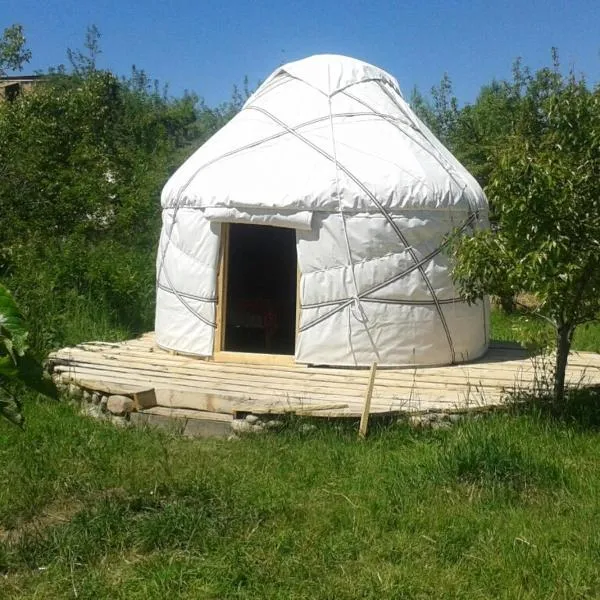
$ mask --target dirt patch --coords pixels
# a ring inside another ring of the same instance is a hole
[[[83,503],[79,501],[66,500],[62,499],[47,506],[42,512],[31,519],[19,523],[16,527],[7,529],[0,527],[0,542],[4,543],[13,544],[19,542],[26,535],[32,533],[42,533],[45,529],[58,524],[68,522],[83,508]]]
[[[530,311],[537,309],[540,305],[538,298],[534,294],[528,293],[520,293],[511,299],[513,302],[512,311],[523,309]],[[494,307],[499,308],[503,307],[503,303],[502,299],[496,296],[491,297],[491,302]]]
[[[91,501],[102,500],[117,497],[123,497],[126,493],[124,489],[120,488],[113,488],[102,491],[89,501],[69,499],[61,499],[53,502],[44,508],[42,512],[31,519],[23,521],[13,528],[4,528],[0,526],[0,543],[14,544],[19,542],[23,537],[29,534],[41,534],[47,529],[53,526],[69,522],[77,514]]]
[[[518,305],[525,307],[529,309],[536,309],[539,305],[539,301],[535,295],[530,293],[522,293],[516,296],[516,300]]]

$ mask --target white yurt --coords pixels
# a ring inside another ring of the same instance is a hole
[[[487,200],[476,181],[415,115],[403,97],[397,81],[385,71],[359,60],[337,55],[316,55],[278,68],[247,101],[240,112],[202,146],[171,176],[162,193],[163,225],[157,259],[156,343],[164,349],[205,357],[233,357],[237,354],[292,355],[297,363],[348,366],[444,365],[475,359],[488,349],[488,302],[470,305],[460,300],[451,280],[445,241],[454,230],[467,234],[488,224]]]

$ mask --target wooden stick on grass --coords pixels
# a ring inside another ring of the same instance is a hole
[[[366,437],[370,412],[371,402],[375,379],[377,366],[377,362],[373,362],[371,367],[368,387],[366,392],[364,405],[359,428],[359,437],[364,439]]]

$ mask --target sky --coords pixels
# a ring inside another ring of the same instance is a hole
[[[426,94],[447,72],[452,80],[454,91],[461,104],[475,101],[480,87],[494,79],[509,78],[514,59],[521,56],[525,64],[535,69],[551,64],[550,47],[558,47],[562,64],[585,74],[591,82],[600,82],[600,0],[448,0],[362,1],[306,0],[302,1],[202,0],[97,0],[0,0],[0,30],[14,23],[23,24],[33,59],[23,72],[30,73],[67,62],[66,48],[82,48],[87,26],[94,24],[100,29],[102,54],[97,64],[120,75],[128,75],[133,64],[169,87],[170,94],[178,96],[185,90],[194,91],[211,107],[230,98],[234,83],[240,85],[246,75],[252,88],[283,63],[323,52],[351,56],[379,66],[395,76],[407,98],[415,85]]]

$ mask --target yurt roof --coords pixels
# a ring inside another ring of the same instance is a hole
[[[383,81],[401,95],[400,88],[396,79],[382,69],[362,61],[341,55],[322,54],[312,56],[304,59],[288,63],[275,71],[264,83],[262,87],[269,86],[271,80],[285,74],[309,85],[325,95],[330,96],[361,82],[370,81]]]
[[[385,71],[361,61],[338,55],[317,55],[279,67],[248,100],[240,112],[195,152],[173,175],[163,190],[162,203],[165,208],[187,207],[210,210],[275,211],[283,212],[312,211],[359,213],[393,213],[420,210],[450,209],[471,212],[487,207],[485,198],[478,184],[417,117],[403,98],[397,81]]]

